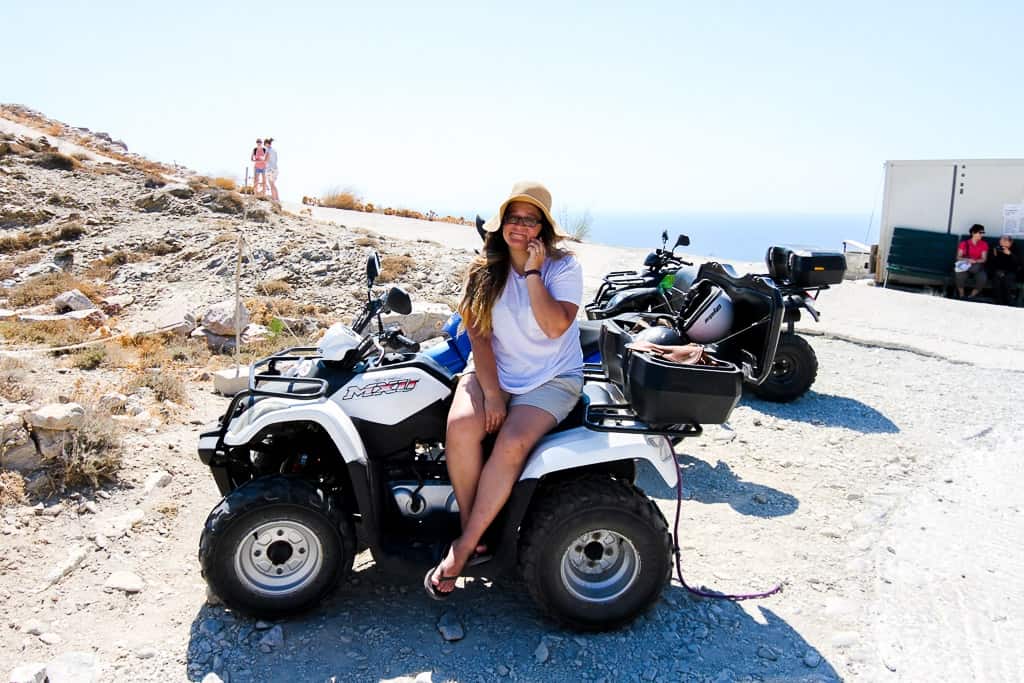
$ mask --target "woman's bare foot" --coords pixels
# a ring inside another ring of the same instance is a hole
[[[445,557],[437,567],[429,580],[437,592],[446,594],[455,591],[455,578],[461,574],[468,560],[471,553],[466,553],[461,550],[458,538],[450,547]]]

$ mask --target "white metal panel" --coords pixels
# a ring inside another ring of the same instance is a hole
[[[386,425],[394,425],[449,395],[451,391],[447,386],[421,368],[407,366],[357,374],[350,381],[331,396],[330,400],[338,404],[350,417]]]
[[[1003,224],[1003,204],[1024,203],[1024,160],[964,160],[959,167],[955,195],[952,229],[953,233],[966,234],[971,226],[976,223],[984,225],[988,235],[999,235]]]
[[[886,176],[882,220],[880,232],[879,253],[880,262],[879,277],[884,277],[884,265],[887,260],[893,227],[906,227],[945,233],[948,226],[953,187],[955,161],[888,161],[886,165]]]

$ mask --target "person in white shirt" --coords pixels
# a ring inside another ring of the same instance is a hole
[[[579,399],[583,384],[583,359],[576,316],[583,297],[582,269],[572,254],[557,247],[557,241],[568,236],[551,216],[551,194],[542,184],[526,181],[517,183],[496,214],[483,227],[488,231],[482,252],[470,266],[458,307],[472,344],[471,365],[460,379],[447,420],[446,462],[460,511],[462,535],[452,543],[444,559],[424,576],[424,587],[431,597],[444,600],[454,591],[455,581],[465,566],[485,558],[488,549],[480,544],[481,537],[504,506],[532,448],[540,438],[568,415]],[[489,457],[484,461],[481,442],[490,433],[498,434]]]
[[[266,180],[269,184],[272,198],[276,201],[280,201],[276,184],[278,177],[278,155],[275,149],[272,148],[273,138],[266,138],[265,144],[267,155],[266,176]]]

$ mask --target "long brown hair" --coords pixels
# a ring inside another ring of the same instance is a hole
[[[480,335],[489,336],[492,330],[492,308],[504,289],[511,266],[509,247],[504,238],[501,226],[497,230],[487,233],[482,250],[470,265],[465,280],[462,294],[457,309],[463,320],[463,326],[472,326]],[[542,217],[542,228],[538,238],[543,242],[550,259],[558,260],[572,253],[556,246],[556,237],[553,229],[546,219]]]

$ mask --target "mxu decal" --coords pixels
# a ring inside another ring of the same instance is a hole
[[[398,379],[365,385],[360,387],[354,386],[348,386],[342,400],[347,400],[355,398],[365,398],[401,392],[406,392],[414,390],[419,380],[417,379]]]

